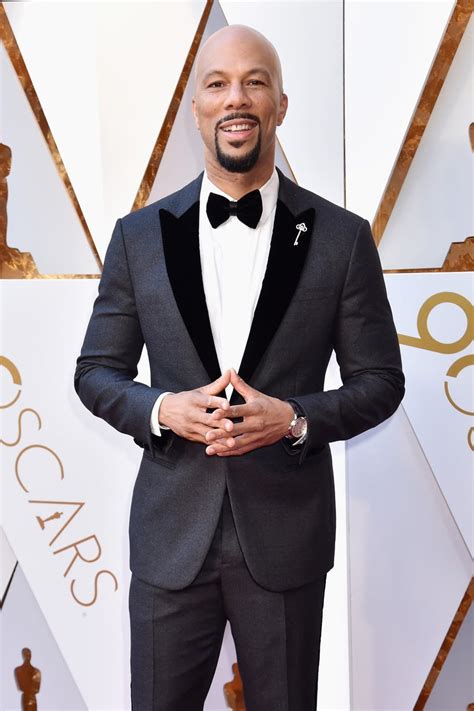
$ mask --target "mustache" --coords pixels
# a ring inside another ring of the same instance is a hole
[[[250,113],[235,112],[225,116],[218,120],[215,127],[216,132],[221,124],[228,121],[235,120],[243,119],[247,119],[251,120],[260,125],[260,121],[258,117]]]

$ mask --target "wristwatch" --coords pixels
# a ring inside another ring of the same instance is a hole
[[[307,418],[299,414],[295,409],[293,404],[294,411],[294,415],[289,425],[287,433],[285,434],[285,438],[295,440],[291,445],[294,446],[301,444],[306,440],[307,434]]]

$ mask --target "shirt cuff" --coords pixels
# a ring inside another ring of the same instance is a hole
[[[150,428],[152,433],[157,436],[161,436],[161,430],[168,430],[171,428],[159,424],[159,412],[162,401],[166,395],[171,393],[168,391],[160,394],[155,403],[152,410],[150,420]]]

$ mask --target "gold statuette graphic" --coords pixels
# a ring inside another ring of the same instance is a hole
[[[21,700],[22,706],[22,711],[37,711],[36,694],[40,691],[41,681],[41,672],[31,664],[31,650],[27,648],[22,649],[23,664],[15,669],[15,677],[17,685],[22,694]]]
[[[21,252],[18,249],[9,247],[7,243],[7,212],[8,190],[7,178],[10,173],[12,153],[10,147],[0,143],[0,278],[7,278],[18,279],[40,277],[31,253]]]
[[[233,711],[246,711],[245,702],[244,702],[242,681],[237,663],[233,663],[232,668],[234,676],[233,680],[224,685],[224,694],[227,706]]]
[[[40,516],[36,516],[37,521],[43,531],[45,528],[45,524],[50,521],[52,520],[59,519],[63,514],[63,512],[56,511],[56,512],[51,515],[45,519],[44,519]]]

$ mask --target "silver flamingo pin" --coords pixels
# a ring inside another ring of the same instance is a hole
[[[296,229],[299,230],[295,240],[293,246],[297,246],[298,244],[298,240],[302,231],[304,234],[307,230],[306,224],[303,222],[296,225]]]

